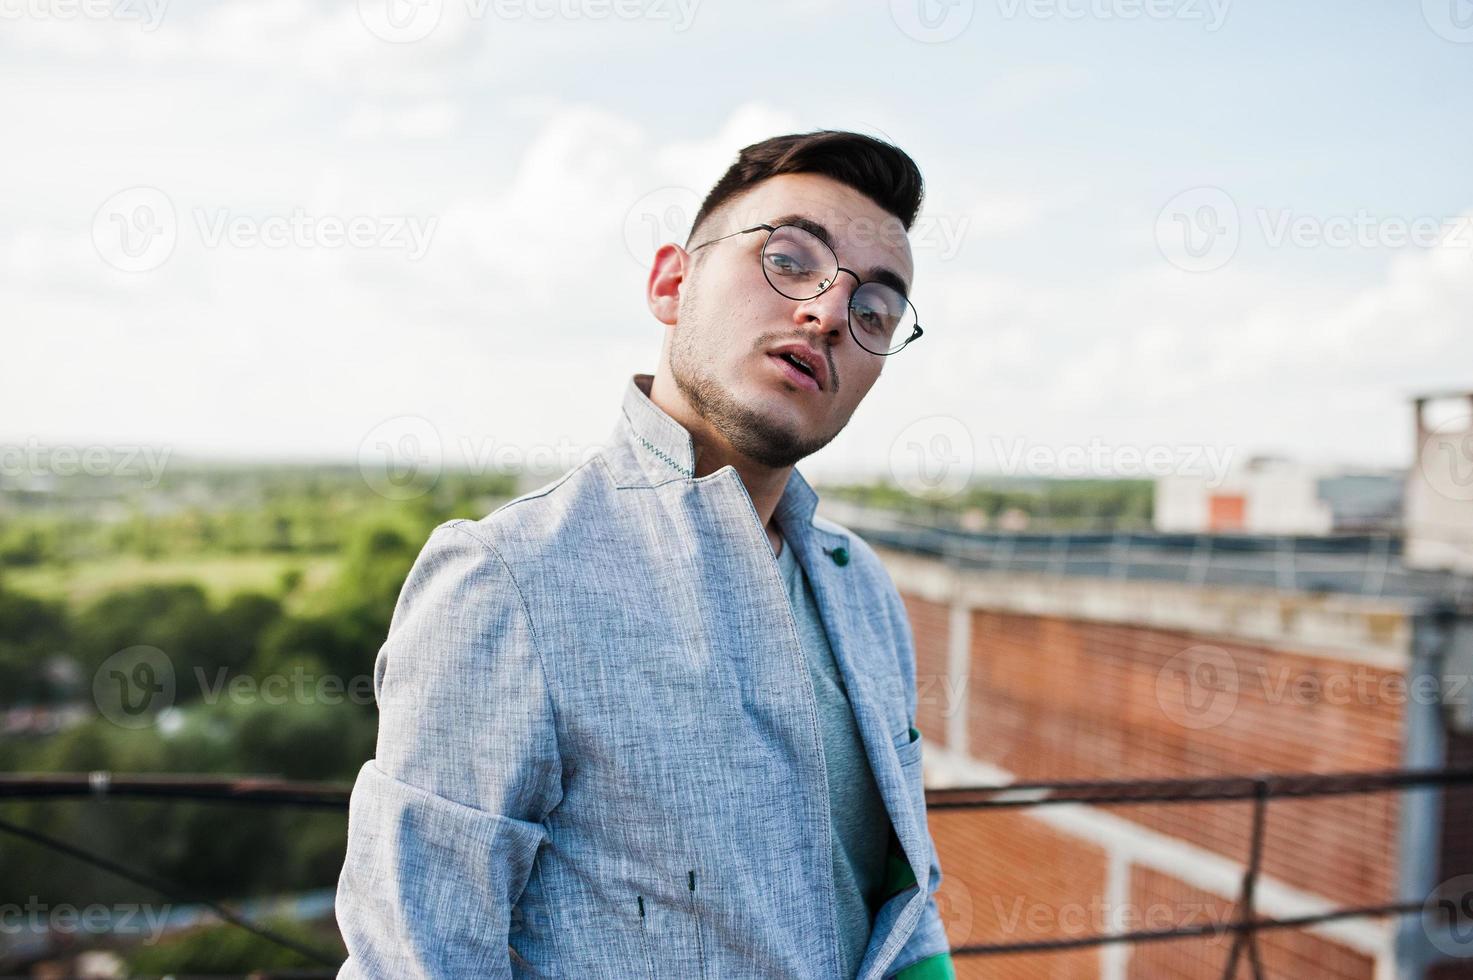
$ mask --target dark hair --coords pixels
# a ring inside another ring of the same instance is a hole
[[[686,246],[709,216],[734,197],[765,179],[784,174],[811,173],[827,176],[862,193],[900,220],[907,232],[914,223],[923,199],[923,181],[917,165],[905,152],[891,144],[860,133],[833,130],[820,130],[809,133],[778,136],[747,146],[709,192],[696,215]]]

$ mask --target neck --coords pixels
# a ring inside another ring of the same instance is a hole
[[[772,516],[785,491],[793,466],[774,469],[755,462],[733,449],[730,443],[694,412],[681,396],[667,372],[655,375],[647,393],[651,401],[690,433],[695,451],[695,477],[699,478],[715,472],[728,465],[733,467],[746,489],[758,518],[766,532],[776,554],[780,552],[780,537]]]

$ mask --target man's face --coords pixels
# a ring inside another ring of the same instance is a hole
[[[860,282],[844,271],[821,295],[809,300],[792,300],[773,289],[764,273],[761,254],[768,233],[761,230],[725,239],[694,252],[688,261],[669,347],[671,378],[692,409],[749,459],[774,468],[790,466],[826,445],[840,432],[880,374],[886,359],[856,344],[848,325],[848,301]],[[868,282],[884,269],[900,278],[908,289],[914,278],[910,247],[901,222],[859,192],[822,175],[800,174],[772,177],[753,187],[706,223],[691,247],[757,224],[779,225],[797,215],[822,228],[841,266]],[[823,362],[817,386],[795,377],[792,368],[772,350],[790,344],[801,345]]]

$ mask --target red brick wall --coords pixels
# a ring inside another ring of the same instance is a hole
[[[967,944],[1024,942],[1096,934],[1101,927],[1094,909],[1102,906],[1105,880],[1105,855],[1098,848],[1061,833],[1017,810],[997,810],[984,813],[976,811],[933,811],[928,818],[944,877],[937,901],[953,949]],[[1099,952],[1093,949],[1037,954],[956,958],[960,979],[1005,977],[1014,980],[1094,980],[1098,975]]]
[[[911,624],[916,651],[917,689],[917,726],[930,744],[943,744],[945,737],[947,713],[953,709],[948,685],[949,605],[902,594]]]
[[[1131,952],[1128,976],[1141,980],[1160,980],[1164,978],[1221,978],[1233,944],[1233,934],[1219,927],[1237,917],[1236,903],[1194,888],[1168,875],[1137,867],[1131,874],[1131,907],[1155,929],[1186,928],[1211,925],[1215,931],[1206,938],[1138,943]],[[1319,980],[1373,980],[1374,960],[1303,930],[1264,930],[1256,938],[1265,977],[1281,978],[1315,978]],[[1237,977],[1253,976],[1244,948],[1239,955]]]
[[[1020,809],[987,811],[934,810],[929,819],[944,874],[937,902],[953,949],[970,944],[1011,943],[1090,936],[1105,932],[1110,911],[1105,898],[1106,856],[1101,849],[1052,828]],[[1119,911],[1126,930],[1160,930],[1183,927],[1213,927],[1206,937],[1134,944],[1129,955],[1128,976],[1142,980],[1215,980],[1221,976],[1234,936],[1224,925],[1237,917],[1237,902],[1195,888],[1172,876],[1135,865],[1130,872],[1128,906]],[[1373,980],[1372,958],[1304,930],[1267,930],[1258,937],[1266,977],[1327,980]],[[1003,980],[1093,980],[1100,975],[1101,950],[1097,947],[1059,952],[957,957],[958,977]],[[1239,976],[1251,976],[1246,959],[1241,959]],[[1452,971],[1446,980],[1469,975]]]
[[[1261,771],[1331,772],[1393,768],[1400,764],[1402,708],[1385,673],[1370,667],[1170,630],[978,610],[972,613],[971,673],[968,691],[969,755],[1012,771],[1021,780],[1148,778],[1236,775]],[[1394,898],[1397,801],[1393,793],[1270,803],[1263,870],[1293,885],[1348,904],[1373,904]],[[1248,855],[1249,804],[1152,804],[1109,808],[1119,815],[1241,861]]]
[[[1401,675],[1340,657],[1166,629],[978,609],[971,611],[966,745],[947,747],[1010,771],[1021,780],[1206,777],[1270,772],[1337,772],[1399,768],[1406,693]],[[932,812],[931,823],[946,879],[942,892],[952,944],[1023,941],[1098,932],[1106,860],[1099,848],[1050,828],[1029,810]],[[1395,899],[1398,798],[1394,793],[1270,802],[1262,867],[1265,874],[1341,905],[1374,904]],[[1251,813],[1248,803],[1118,805],[1102,810],[1241,862],[1248,854]],[[949,608],[945,604],[905,595],[917,649],[918,724],[933,746],[947,744]],[[1371,958],[1303,930],[1272,930],[1258,938],[1268,976],[1372,977]],[[1231,937],[1138,944],[1130,952],[1132,977],[1219,977]],[[1162,912],[1229,915],[1233,901],[1201,893],[1169,875],[1138,865],[1130,870],[1131,913],[1154,909],[1157,918],[1134,928],[1163,928]],[[1102,953],[1095,948],[1063,953],[958,958],[962,977],[1096,977]],[[1447,825],[1444,874],[1465,873],[1473,836]],[[1455,763],[1473,758],[1473,738],[1449,746]]]

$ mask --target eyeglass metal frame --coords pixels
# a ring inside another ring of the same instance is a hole
[[[692,252],[732,237],[763,230],[769,232],[759,252],[759,262],[765,257],[767,248],[774,233],[783,228],[791,228],[815,238],[830,252],[836,270],[832,279],[811,296],[793,296],[780,290],[767,273],[766,264],[762,262],[764,278],[773,290],[786,298],[801,301],[811,300],[827,291],[838,279],[838,273],[848,273],[857,281],[846,311],[846,318],[851,336],[862,349],[877,356],[890,356],[900,351],[924,334],[919,322],[918,312],[908,297],[896,290],[915,316],[916,321],[908,338],[892,350],[885,352],[877,352],[866,346],[853,328],[853,298],[867,282],[852,270],[839,265],[837,255],[829,244],[809,230],[793,224],[777,225],[759,224],[703,243],[692,248]],[[875,282],[893,290],[895,288],[887,283]]]

